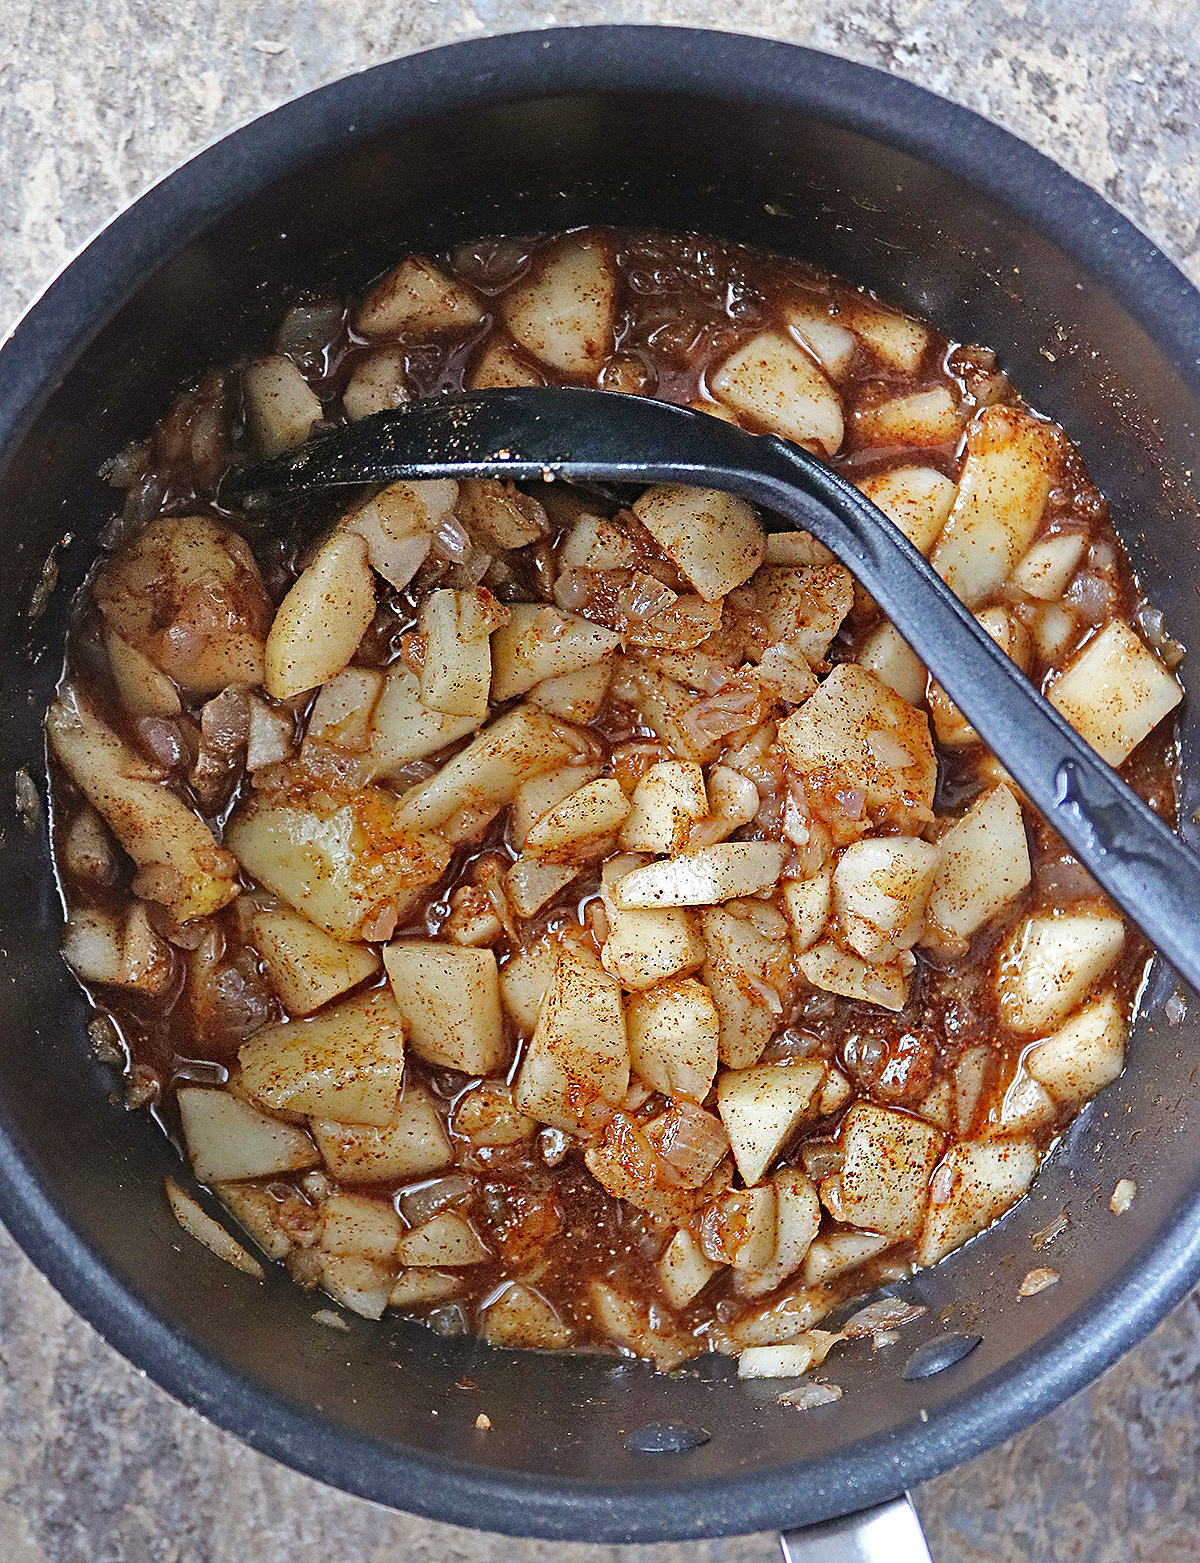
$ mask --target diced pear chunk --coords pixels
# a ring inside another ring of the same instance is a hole
[[[783,900],[791,931],[793,946],[799,955],[812,946],[824,930],[832,908],[832,872],[828,869],[809,879],[786,882],[783,889]]]
[[[492,1345],[548,1350],[558,1350],[569,1346],[573,1337],[572,1329],[561,1320],[551,1304],[528,1286],[511,1282],[484,1311],[481,1320],[482,1337]]]
[[[246,759],[246,770],[251,773],[290,758],[294,749],[295,727],[292,712],[285,707],[277,708],[252,695],[249,699],[250,720]]]
[[[451,1211],[442,1211],[421,1225],[403,1234],[398,1241],[397,1254],[402,1265],[457,1267],[473,1265],[491,1257],[489,1250],[463,1216]]]
[[[681,1228],[675,1234],[659,1262],[658,1268],[659,1284],[670,1305],[677,1310],[683,1308],[696,1297],[707,1283],[723,1266],[707,1257],[695,1236],[686,1228]]]
[[[614,884],[614,900],[623,908],[706,906],[740,897],[751,896],[776,884],[788,851],[782,844],[773,842],[722,842],[633,870]]]
[[[400,405],[411,398],[406,382],[405,355],[402,349],[384,349],[356,361],[342,397],[342,407],[350,423]]]
[[[322,406],[294,362],[284,356],[272,355],[252,361],[242,372],[242,388],[248,431],[257,449],[266,457],[273,457],[304,442],[314,424],[322,419]]]
[[[674,485],[651,485],[634,503],[633,512],[705,602],[713,602],[749,579],[763,560],[766,539],[754,509],[745,501],[721,491]]]
[[[796,1168],[784,1166],[778,1169],[772,1178],[777,1200],[775,1245],[770,1260],[758,1270],[738,1275],[738,1287],[743,1296],[756,1296],[773,1291],[801,1267],[820,1225],[821,1209],[816,1189],[804,1173]]]
[[[1060,604],[1052,603],[1045,605],[1037,615],[1032,626],[1033,638],[1040,656],[1047,663],[1060,662],[1069,646],[1079,638],[1080,622],[1070,609]]]
[[[807,1253],[804,1266],[804,1280],[806,1285],[815,1286],[828,1283],[875,1257],[890,1247],[895,1240],[887,1235],[853,1231],[837,1231],[815,1238]]]
[[[632,994],[625,1005],[631,1068],[645,1083],[666,1096],[681,1097],[703,1103],[712,1085],[718,1063],[719,1015],[711,995],[703,983],[688,976],[663,982],[645,991]]]
[[[710,376],[710,389],[721,402],[798,444],[818,445],[824,455],[833,455],[841,446],[844,430],[842,407],[835,391],[808,354],[794,342],[774,332],[764,332],[741,347]]]
[[[769,566],[828,566],[837,563],[836,558],[828,548],[809,533],[798,529],[766,533],[764,563]]]
[[[442,1170],[454,1161],[451,1146],[431,1094],[423,1087],[409,1085],[405,1088],[392,1123],[386,1125],[344,1124],[331,1120],[313,1119],[310,1124],[321,1156],[333,1177],[341,1183],[398,1183],[414,1180]]]
[[[693,823],[706,817],[709,811],[703,771],[695,762],[663,761],[651,766],[638,781],[632,794],[630,811],[621,828],[620,843],[624,850],[666,854],[680,852],[685,846]]]
[[[344,518],[340,527],[359,534],[366,543],[369,563],[387,582],[398,590],[407,584],[428,554],[438,523],[455,507],[459,484],[452,480],[440,479],[414,482],[399,481],[388,486]]]
[[[1029,1075],[1047,1089],[1058,1104],[1076,1109],[1119,1076],[1124,1066],[1126,1027],[1121,1008],[1114,993],[1109,993],[1088,1005],[1033,1048],[1024,1060]]]
[[[947,1131],[951,1128],[954,1117],[954,1085],[949,1075],[942,1077],[933,1087],[921,1103],[918,1110],[923,1118],[940,1128]]]
[[[919,368],[930,340],[930,332],[925,325],[904,315],[863,300],[850,310],[847,320],[853,330],[883,361],[887,367],[903,374],[913,374]]]
[[[567,374],[595,376],[613,348],[616,272],[607,243],[595,235],[570,235],[536,257],[530,274],[500,296],[499,305],[504,321],[517,343],[541,361]]]
[[[135,900],[124,919],[96,908],[78,907],[70,912],[62,940],[62,956],[81,981],[109,984],[153,994],[162,993],[171,985],[175,971],[169,943],[156,934],[149,922],[144,904]]]
[[[612,839],[629,814],[630,805],[618,781],[612,777],[601,777],[584,784],[554,806],[531,827],[525,838],[525,850],[530,854],[549,859],[559,857],[580,858],[600,849]]]
[[[522,358],[512,343],[507,341],[499,334],[492,334],[487,340],[482,352],[471,369],[468,379],[469,388],[473,390],[489,388],[511,388],[525,386],[541,386],[546,383],[544,375]]]
[[[1047,536],[1033,545],[1016,566],[1011,578],[1012,584],[1034,599],[1051,602],[1061,598],[1081,561],[1087,545],[1086,535],[1082,533],[1060,533]]]
[[[471,327],[484,319],[482,306],[471,291],[420,257],[409,256],[374,285],[355,315],[355,328],[365,336],[452,331]]]
[[[761,805],[761,796],[752,779],[727,766],[717,765],[711,768],[707,780],[709,818],[697,822],[697,833],[706,844],[722,840],[754,819]]]
[[[553,979],[561,948],[557,942],[544,938],[522,945],[499,969],[499,980],[503,1006],[522,1036],[528,1037],[534,1030],[543,1000]]]
[[[594,720],[609,690],[613,675],[613,661],[601,661],[572,673],[542,680],[529,691],[528,699],[551,715],[572,723],[584,725]]]
[[[508,622],[492,636],[492,699],[500,703],[524,693],[546,679],[574,673],[603,659],[618,648],[621,639],[615,632],[575,615],[564,614],[547,605],[525,603],[512,606]]]
[[[969,1137],[976,1126],[976,1121],[995,1073],[995,1056],[993,1048],[984,1042],[965,1050],[954,1068],[954,1119],[957,1132],[961,1137]]]
[[[102,817],[141,870],[134,887],[140,895],[167,905],[180,921],[208,914],[227,904],[238,892],[236,858],[217,844],[207,826],[182,800],[157,782],[145,779],[142,759],[100,720],[70,686],[65,686],[46,717],[47,732],[52,753]]]
[[[996,1220],[1026,1192],[1036,1172],[1039,1158],[1035,1143],[1030,1139],[1008,1138],[977,1142],[961,1142],[951,1147],[935,1176],[936,1196],[929,1204],[917,1252],[917,1263],[923,1266],[934,1264]]]
[[[1032,915],[1016,927],[1001,949],[997,969],[997,989],[1001,1021],[1010,1029],[1027,1035],[1042,1032],[1059,1025],[1116,963],[1124,944],[1124,925],[1119,915],[1105,907],[1053,915]]]
[[[876,675],[883,683],[911,705],[918,705],[924,698],[927,685],[927,670],[893,625],[885,622],[869,635],[857,659],[860,665]]]
[[[669,1372],[704,1349],[698,1339],[666,1318],[661,1308],[620,1290],[606,1281],[593,1280],[586,1291],[586,1302],[590,1316],[598,1326],[619,1343],[638,1356],[653,1360],[660,1371]]]
[[[711,1260],[732,1265],[736,1271],[753,1274],[762,1272],[770,1262],[776,1246],[777,1234],[778,1201],[774,1184],[769,1181],[746,1189],[725,1191],[707,1206],[701,1226],[703,1249]]]
[[[833,1116],[839,1113],[849,1102],[854,1093],[853,1088],[845,1075],[835,1067],[831,1066],[827,1073],[817,1101],[819,1116]]]
[[[954,503],[957,488],[953,481],[934,468],[910,466],[895,468],[863,479],[858,485],[864,495],[886,514],[920,553],[928,554],[946,522]]]
[[[538,910],[568,885],[581,871],[581,863],[559,863],[522,856],[507,871],[504,880],[506,894],[518,916],[524,919],[532,918]]]
[[[926,903],[942,856],[939,847],[917,838],[874,837],[851,844],[841,854],[833,875],[833,904],[845,942],[868,962],[887,964],[915,943],[920,932]]]
[[[1018,895],[1030,883],[1031,873],[1027,839],[1020,804],[1009,787],[1001,783],[980,797],[965,814],[938,838],[941,859],[926,908],[926,927],[922,942],[952,949],[962,949],[977,930]]]
[[[836,380],[845,375],[852,364],[856,347],[855,337],[852,332],[832,319],[828,305],[814,300],[798,300],[784,308],[784,319],[792,335],[817,358],[827,375]]]
[[[791,948],[783,918],[779,937],[760,931],[750,920],[718,906],[703,914],[703,930],[706,955],[702,976],[716,1003],[720,1017],[720,1058],[734,1070],[756,1064],[768,1040],[779,1026],[790,988]]]
[[[105,644],[118,695],[124,708],[135,716],[168,716],[178,714],[182,708],[179,692],[173,682],[145,655],[109,629],[105,635]]]
[[[863,789],[867,810],[886,809],[929,817],[936,780],[936,760],[925,714],[908,704],[869,671],[848,662],[837,665],[809,699],[779,727],[779,739],[792,766],[803,775],[825,774],[843,789]]]
[[[798,1340],[777,1345],[747,1347],[739,1354],[737,1375],[739,1379],[800,1378],[814,1363],[814,1353],[810,1338],[804,1337]]]
[[[589,1110],[597,1104],[619,1104],[629,1084],[629,1056],[619,982],[566,948],[562,949],[517,1078],[515,1100],[518,1109],[541,1122],[571,1132],[588,1126]]]
[[[816,988],[875,1005],[896,1012],[903,1010],[907,1002],[909,982],[915,959],[909,952],[903,952],[896,961],[887,964],[869,963],[842,949],[831,940],[824,940],[799,955],[799,964],[804,977]]]
[[[411,1267],[402,1271],[396,1280],[389,1295],[388,1306],[403,1310],[423,1307],[455,1296],[463,1290],[464,1279],[461,1275],[418,1267]]]
[[[1026,1073],[1020,1072],[1007,1088],[1001,1101],[997,1122],[998,1132],[1003,1135],[1029,1136],[1034,1134],[1053,1121],[1056,1113],[1055,1101],[1045,1087]]]
[[[277,1217],[281,1207],[265,1187],[253,1183],[215,1182],[213,1190],[238,1222],[268,1257],[278,1260],[286,1258],[293,1245],[291,1239],[278,1224]]]
[[[405,1230],[393,1203],[356,1194],[334,1193],[323,1202],[320,1247],[327,1253],[360,1257],[382,1264],[394,1261],[398,1244]]]
[[[837,1295],[829,1288],[799,1285],[789,1288],[778,1301],[763,1307],[730,1326],[713,1330],[711,1338],[715,1349],[727,1355],[735,1355],[748,1346],[771,1345],[794,1340],[807,1332],[832,1309]],[[815,1331],[817,1335],[831,1339],[825,1331]]]
[[[306,734],[308,739],[332,745],[352,753],[362,753],[369,747],[372,716],[374,708],[384,684],[384,675],[377,670],[347,667],[326,682],[321,688],[310,714]]]
[[[217,694],[231,684],[252,685],[262,683],[264,643],[272,612],[252,550],[237,533],[203,516],[184,516],[154,520],[99,573],[94,588],[95,601],[109,628],[187,692],[197,696]]]
[[[737,1166],[747,1187],[759,1182],[801,1120],[815,1111],[815,1099],[826,1071],[823,1060],[806,1060],[793,1064],[765,1064],[722,1072],[718,1082],[718,1110],[727,1130]]]
[[[309,1019],[262,1027],[240,1050],[240,1088],[258,1105],[270,1111],[305,1114],[346,1123],[388,1124],[393,1121],[401,1087],[404,1053],[404,1020],[389,992],[377,989],[346,1000]]]
[[[90,804],[84,803],[59,844],[60,860],[70,875],[107,887],[113,883],[119,871],[116,844],[107,826],[96,810]]]
[[[945,385],[926,390],[909,393],[857,410],[854,421],[859,443],[877,446],[903,445],[912,446],[932,446],[957,442],[963,424],[957,405]]]
[[[242,866],[261,883],[336,938],[375,940],[389,938],[398,918],[426,886],[435,882],[448,864],[453,848],[438,835],[409,828],[393,794],[368,786],[339,806],[334,802],[292,804],[258,793],[239,809],[226,828],[226,840]]]
[[[560,564],[565,568],[601,571],[636,567],[640,561],[637,547],[627,530],[614,520],[585,513],[577,517],[559,546],[558,555]]]
[[[695,972],[705,960],[705,948],[694,913],[684,908],[628,909],[617,904],[613,886],[641,860],[616,856],[605,863],[602,871],[601,890],[609,927],[601,955],[605,970],[613,974],[626,989],[642,990],[673,977]]]
[[[321,1285],[334,1301],[363,1317],[378,1320],[388,1304],[394,1280],[393,1269],[369,1259],[347,1255],[322,1254],[321,1259]]]
[[[468,591],[441,589],[431,592],[422,605],[418,626],[426,644],[419,680],[421,703],[428,709],[456,716],[472,718],[477,725],[486,720],[492,672],[490,633],[506,621],[509,613],[483,588]]]
[[[389,668],[371,715],[365,773],[368,779],[392,776],[412,761],[436,752],[476,729],[478,721],[474,715],[456,716],[430,709],[421,702],[418,677],[401,662]]]
[[[1057,455],[1051,431],[1029,415],[1004,407],[987,408],[973,427],[954,505],[932,557],[935,569],[968,607],[974,607],[981,599],[1005,581],[1030,544],[1039,523],[1055,473]]]
[[[375,591],[365,543],[359,534],[339,529],[327,540],[287,594],[276,615],[266,641],[264,687],[273,698],[284,700],[320,685],[347,666],[375,612]]]
[[[851,1108],[841,1126],[841,1140],[844,1158],[841,1176],[844,1219],[851,1225],[899,1239],[916,1237],[921,1231],[929,1195],[929,1179],[941,1153],[945,1136],[929,1123],[907,1114],[860,1101]]]
[[[578,744],[551,719],[526,704],[490,724],[468,747],[442,766],[434,776],[405,792],[400,801],[401,815],[415,827],[429,829],[445,826],[457,815],[494,813],[510,802],[521,782],[562,766],[578,752]]]
[[[383,956],[397,1007],[409,1025],[409,1045],[415,1054],[435,1066],[453,1068],[471,1076],[486,1076],[503,1069],[509,1052],[504,1032],[496,957],[491,949],[454,946],[440,942],[402,939],[385,946]],[[406,1263],[425,1263],[411,1258]]]
[[[1112,620],[1087,643],[1049,690],[1049,700],[1110,765],[1119,765],[1183,698],[1179,683],[1124,621]]]
[[[185,1086],[176,1093],[188,1153],[197,1179],[202,1183],[270,1176],[312,1166],[319,1160],[313,1141],[303,1129],[267,1116],[226,1091]]]

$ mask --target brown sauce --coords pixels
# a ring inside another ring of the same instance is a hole
[[[573,1331],[575,1345],[612,1346],[587,1304],[586,1282],[605,1277],[658,1310],[665,1309],[656,1270],[671,1228],[601,1189],[572,1144],[562,1156],[537,1133],[509,1146],[481,1147],[456,1131],[456,1110],[475,1082],[451,1070],[436,1070],[409,1054],[405,1078],[431,1087],[470,1187],[452,1206],[469,1217],[494,1257],[467,1270],[458,1294],[416,1312],[445,1333],[478,1329],[481,1308],[510,1277],[531,1281]],[[1009,930],[1032,910],[1095,902],[1098,893],[1047,826],[1026,810],[1033,883],[952,960],[919,948],[909,1003],[898,1015],[797,982],[797,996],[780,1018],[763,1059],[822,1057],[838,1064],[859,1099],[914,1112],[971,1047],[989,1049],[989,1073],[973,1122],[982,1122],[1010,1083],[1030,1039],[1005,1030],[996,1011],[995,955]],[[851,324],[866,295],[795,262],[692,237],[613,234],[618,271],[615,338],[598,383],[682,403],[711,400],[707,377],[740,342],[781,320],[782,301],[802,295]],[[124,1039],[130,1103],[149,1105],[182,1144],[173,1094],[181,1083],[223,1084],[247,1036],[285,1013],[249,935],[241,899],[199,923],[179,926],[153,905],[150,919],[175,949],[172,982],[156,996],[100,987],[93,998]],[[871,411],[892,398],[944,387],[966,421],[985,406],[1022,406],[989,352],[932,335],[915,368],[902,373],[857,339],[851,364],[838,382],[847,432],[831,464],[856,482],[915,460],[956,480],[964,457],[962,437],[922,446],[871,443]],[[111,541],[123,541],[156,516],[220,512],[215,497],[222,470],[248,448],[235,369],[214,372],[167,415],[144,446],[119,458],[110,474],[126,491]],[[67,668],[116,731],[163,770],[168,784],[218,830],[253,785],[237,763],[199,789],[188,779],[204,746],[198,701],[170,720],[131,718],[120,703],[105,661],[101,619],[86,588],[76,607]],[[1081,533],[1084,563],[1070,585],[1073,628],[1050,659],[1035,650],[1030,676],[1043,687],[1099,624],[1137,617],[1138,589],[1103,502],[1062,433],[1058,471],[1037,534]],[[433,260],[477,291],[488,313],[467,332],[401,339],[405,397],[462,388],[492,328],[495,299],[536,262],[538,242],[505,240],[464,247]],[[341,300],[302,300],[288,316],[276,347],[299,365],[331,424],[343,421],[341,398],[356,367],[380,348],[355,334]],[[471,563],[442,553],[399,592],[379,581],[377,610],[354,665],[381,669],[412,657],[419,604],[430,588],[470,584]],[[496,554],[483,579],[500,601],[551,601],[555,552],[579,504],[574,496],[533,485],[528,498],[549,513],[548,534],[535,547]],[[507,866],[519,856],[505,809],[479,840],[456,849],[449,869],[396,931],[430,938],[443,931],[464,891],[479,888],[482,864]],[[115,876],[103,885],[71,874],[62,846],[82,803],[77,787],[55,770],[55,836],[67,906],[125,907],[134,869],[120,852]],[[591,725],[598,762],[629,775],[664,750],[633,707],[610,698]],[[701,1346],[714,1320],[727,1326],[775,1299],[741,1297],[725,1268],[674,1319]],[[589,934],[599,904],[598,866],[588,869],[519,930],[523,942],[572,926]],[[959,812],[995,778],[984,750],[940,746],[936,813]],[[1159,730],[1121,768],[1127,780],[1167,819],[1175,813],[1171,735]],[[265,1179],[287,1232],[312,1234],[320,1198],[307,1174]],[[246,533],[276,605],[298,573],[304,552],[259,528]],[[913,1245],[900,1242],[835,1282],[836,1294],[850,1297],[907,1271]],[[842,1114],[807,1120],[782,1152],[783,1162],[820,1169]],[[830,651],[830,662],[853,661],[880,620],[861,590]],[[1151,952],[1131,927],[1114,981],[1128,1015]],[[674,590],[686,584],[647,533],[643,562],[649,574]],[[433,772],[465,739],[390,782],[396,790]],[[630,496],[587,493],[587,510],[613,516]],[[653,1093],[627,1109],[635,1123],[649,1122],[666,1104]],[[1037,1132],[1042,1152],[1060,1135],[1071,1114],[1061,1113]],[[316,1279],[300,1240],[289,1262],[300,1281]],[[356,1185],[354,1192],[406,1203],[403,1189]],[[1023,606],[1007,585],[977,605]],[[595,601],[589,614],[614,623],[618,605]],[[521,1040],[509,1021],[513,1078]],[[503,964],[512,942],[504,935],[493,946]],[[754,825],[738,839],[772,834],[767,825]],[[325,756],[335,783],[339,758]]]

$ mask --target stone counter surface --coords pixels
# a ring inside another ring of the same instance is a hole
[[[458,37],[536,26],[611,21],[675,23],[759,32],[859,60],[928,87],[1003,124],[1107,195],[1200,284],[1200,3],[1188,0],[810,0],[747,0],[739,7],[716,0],[551,0],[554,10],[530,0],[57,0],[52,6],[5,0],[0,22],[0,320],[11,320],[102,223],[183,158],[258,112],[348,71]],[[536,1563],[766,1563],[778,1556],[772,1537],[624,1548],[514,1541],[395,1514],[327,1489],[252,1452],[175,1403],[98,1340],[0,1232],[0,1563]],[[1179,1563],[1200,1558],[1200,1294],[1194,1294],[1146,1341],[1084,1393],[1019,1437],[916,1492],[936,1563]]]

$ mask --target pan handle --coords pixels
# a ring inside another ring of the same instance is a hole
[[[816,1525],[781,1534],[780,1542],[784,1563],[933,1563],[917,1511],[908,1492],[890,1502]]]

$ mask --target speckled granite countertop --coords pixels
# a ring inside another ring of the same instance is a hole
[[[0,20],[0,316],[10,320],[92,232],[147,185],[212,138],[280,101],[353,69],[461,36],[533,26],[619,20],[733,27],[799,42],[875,65],[944,94],[1005,125],[1105,193],[1200,283],[1200,4],[1190,0],[802,0],[609,0],[549,0],[413,0],[387,7],[370,0],[60,0],[53,6],[6,0]],[[531,1563],[764,1563],[779,1556],[771,1537],[624,1549],[512,1541],[395,1514],[331,1491],[252,1452],[173,1402],[97,1339],[0,1233],[0,1563],[394,1563],[398,1560]],[[1010,1443],[921,1488],[916,1495],[936,1563],[1150,1563],[1200,1559],[1200,1292],[1093,1387]]]

